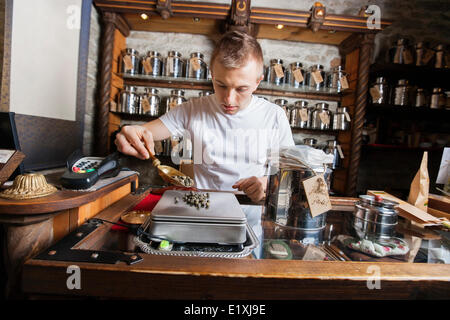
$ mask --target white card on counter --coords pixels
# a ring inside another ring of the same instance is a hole
[[[323,174],[319,174],[321,175],[316,175],[303,181],[302,182],[305,192],[309,206],[312,217],[315,217],[323,213],[328,211],[332,209],[330,198],[329,200],[328,188],[324,178]]]
[[[450,148],[444,148],[444,149],[437,178],[436,183],[437,184],[446,184],[450,178]]]
[[[0,149],[0,163],[5,164],[6,164],[15,152],[15,150],[12,150]]]

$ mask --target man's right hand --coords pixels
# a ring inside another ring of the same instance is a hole
[[[138,125],[128,125],[123,127],[122,127],[121,131],[116,135],[115,143],[119,151],[124,154],[134,156],[142,160],[150,159],[149,149],[154,155],[154,144],[153,135],[151,131],[142,126]]]

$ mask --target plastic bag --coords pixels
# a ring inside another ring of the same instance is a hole
[[[303,167],[318,168],[322,168],[326,164],[332,164],[334,159],[334,154],[328,154],[321,150],[313,148],[309,146],[303,145],[299,145],[294,147],[285,147],[281,148],[276,152],[270,152],[269,159],[272,164],[279,164],[280,167],[298,167],[305,168]]]

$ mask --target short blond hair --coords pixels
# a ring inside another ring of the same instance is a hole
[[[263,65],[264,63],[262,50],[257,40],[253,37],[245,33],[237,31],[231,31],[224,34],[224,35],[219,41],[214,49],[211,57],[210,66],[212,67],[216,59],[226,68],[239,68],[245,65],[249,58],[252,57]]]

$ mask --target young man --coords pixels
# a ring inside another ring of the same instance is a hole
[[[234,31],[225,34],[214,49],[210,64],[215,95],[196,98],[174,108],[159,118],[141,126],[125,126],[117,136],[115,142],[120,152],[143,159],[149,159],[148,150],[154,151],[154,141],[159,141],[175,135],[190,138],[193,143],[194,177],[197,188],[227,191],[235,189],[245,192],[250,199],[257,202],[264,197],[267,180],[266,158],[269,149],[276,150],[280,147],[294,145],[289,123],[282,108],[263,99],[253,95],[263,77],[263,57],[261,48],[256,39],[246,34]]]

